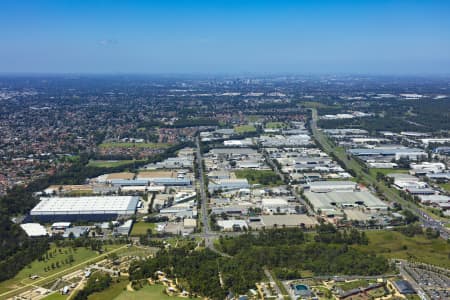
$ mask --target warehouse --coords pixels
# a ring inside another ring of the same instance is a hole
[[[369,192],[362,191],[358,192],[343,192],[314,193],[309,191],[304,193],[307,198],[310,202],[316,211],[320,210],[324,212],[329,211],[334,211],[338,208],[356,207],[363,206],[368,209],[373,210],[387,210],[387,205],[380,200]]]
[[[38,223],[26,223],[20,225],[21,227],[29,237],[37,237],[46,236],[49,234],[48,233],[45,227]]]
[[[41,201],[31,210],[29,218],[33,219],[37,219],[43,222],[64,221],[105,221],[115,219],[121,215],[134,215],[140,197],[130,196],[97,196],[95,197],[63,197],[41,198]]]
[[[358,185],[354,182],[350,181],[318,181],[314,182],[311,182],[309,185],[310,191],[313,192],[319,193],[335,191],[348,191],[350,192],[355,190],[357,186]]]

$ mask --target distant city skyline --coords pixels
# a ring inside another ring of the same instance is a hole
[[[2,2],[0,10],[0,41],[0,73],[142,73],[147,74],[186,73],[332,73],[393,74],[415,75],[426,74],[450,74],[450,1],[416,1],[412,0],[396,1],[234,1],[69,1],[63,0],[55,1],[7,0]]]

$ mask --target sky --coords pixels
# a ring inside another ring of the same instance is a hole
[[[318,73],[411,74],[450,74],[450,1],[444,0],[393,0],[325,1],[319,0],[301,1],[230,0],[226,1],[179,1],[169,0],[157,1],[115,0],[101,1],[53,0],[1,0],[0,5],[0,73],[18,72],[47,73],[293,73],[303,74]]]

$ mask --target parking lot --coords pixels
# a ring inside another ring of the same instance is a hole
[[[450,299],[450,278],[446,272],[440,269],[431,267],[427,267],[422,265],[417,266],[409,265],[405,266],[405,270],[410,274],[419,285],[428,295],[432,299]]]

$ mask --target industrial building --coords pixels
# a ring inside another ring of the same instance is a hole
[[[370,210],[387,210],[388,206],[379,199],[373,195],[369,192],[364,191],[354,192],[346,192],[344,191],[338,192],[318,193],[310,192],[309,191],[304,193],[307,198],[310,202],[316,211],[320,210],[323,212],[335,212],[339,208],[343,209],[346,208],[357,207],[362,206]]]
[[[29,218],[38,220],[42,222],[67,221],[105,221],[115,219],[121,215],[134,215],[140,197],[132,196],[96,196],[94,197],[63,197],[41,198],[41,200],[30,212]]]
[[[310,183],[309,186],[310,191],[313,192],[319,193],[335,191],[353,191],[357,188],[357,184],[355,182],[349,181],[316,181]]]
[[[20,226],[25,232],[29,237],[37,237],[46,236],[49,234],[48,233],[45,227],[38,223],[24,223],[26,224],[21,224]]]

